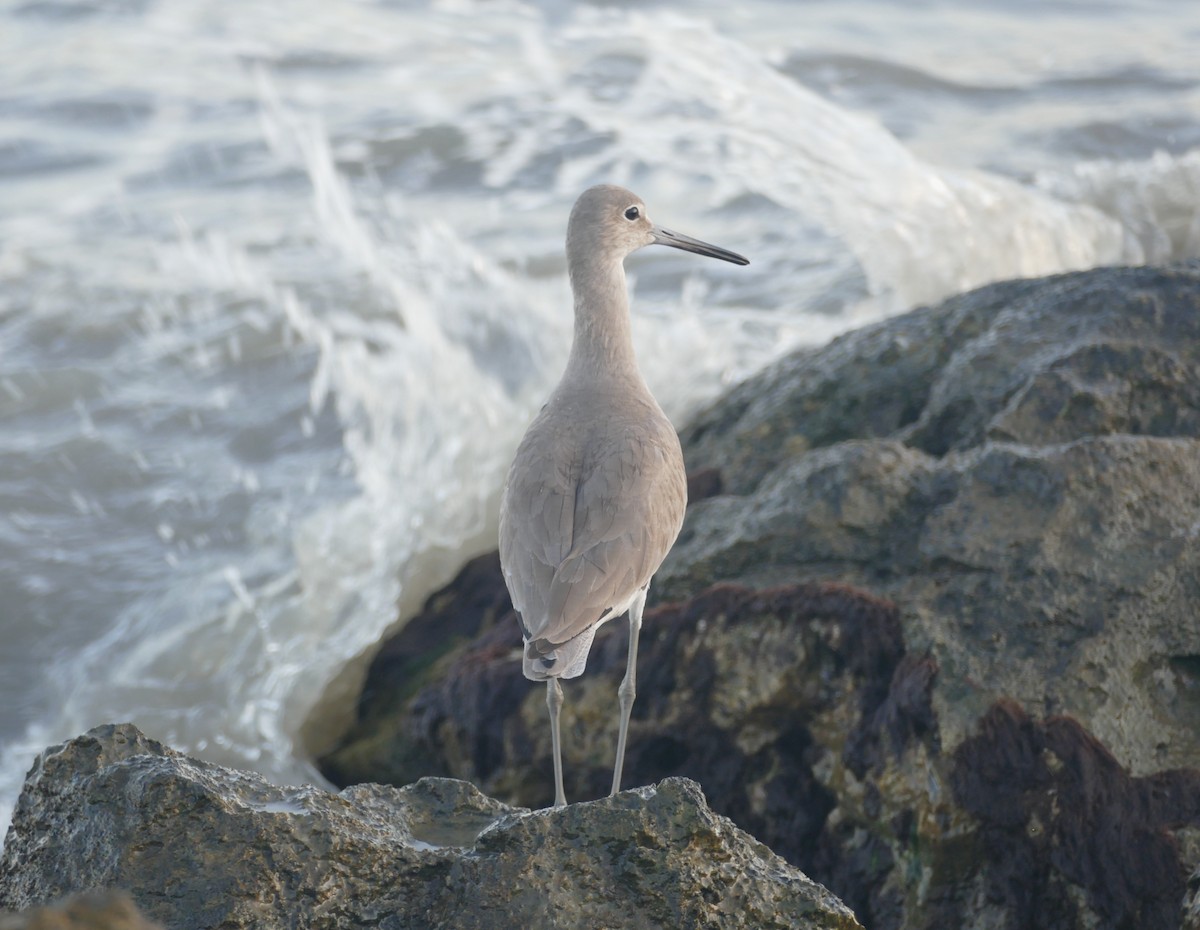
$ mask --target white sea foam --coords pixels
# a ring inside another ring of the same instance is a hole
[[[1036,179],[1037,187],[1059,201],[1091,205],[1116,219],[1136,245],[1136,254],[1147,262],[1161,263],[1200,255],[1200,149],[1176,156],[1160,150],[1149,159],[1088,161],[1071,166],[1069,170],[1043,171]]]

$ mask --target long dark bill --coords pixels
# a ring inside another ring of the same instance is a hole
[[[655,225],[652,230],[655,243],[719,259],[739,265],[749,265],[749,260],[741,255],[717,246]]]

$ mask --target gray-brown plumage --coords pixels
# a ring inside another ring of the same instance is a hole
[[[686,504],[686,478],[678,436],[641,377],[633,349],[623,260],[635,250],[655,242],[745,265],[743,256],[652,225],[640,198],[623,188],[605,185],[585,190],[572,209],[567,235],[568,268],[574,296],[575,323],[572,350],[562,379],[524,436],[508,474],[500,512],[500,559],[525,640],[523,671],[529,680],[546,680],[552,731],[557,806],[565,805],[558,721],[563,698],[558,679],[581,675],[597,628],[607,620],[629,611],[630,641],[627,671],[619,690],[621,716],[612,792],[619,790],[630,709],[634,700],[638,631],[649,582],[679,534]]]

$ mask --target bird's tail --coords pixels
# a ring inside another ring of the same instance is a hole
[[[593,625],[577,636],[564,643],[557,644],[545,639],[526,640],[523,657],[523,674],[528,680],[541,681],[551,678],[575,678],[583,673],[597,627]]]

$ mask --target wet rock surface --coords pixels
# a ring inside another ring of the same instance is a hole
[[[627,767],[629,785],[682,773],[699,781],[714,806],[839,894],[869,927],[1171,928],[1195,924],[1200,833],[1200,265],[1169,268],[1111,269],[992,286],[847,335],[820,349],[800,351],[728,393],[684,430],[685,457],[713,495],[691,507],[682,537],[655,582],[656,607],[647,612]],[[550,798],[549,736],[542,690],[519,676],[519,641],[494,558],[484,556],[383,647],[368,680],[356,728],[321,766],[340,782],[449,773],[472,780],[507,800],[540,805]],[[625,632],[620,620],[601,631],[584,678],[565,687],[564,748],[569,798],[604,794],[615,741],[616,687],[624,666]]]
[[[125,725],[103,727],[41,754],[27,781],[0,862],[0,908],[19,909],[40,905],[84,888],[116,886],[126,889],[144,913],[172,928],[305,927],[458,928],[605,927],[858,928],[852,913],[833,896],[709,808],[696,784],[674,778],[595,803],[537,812],[501,805],[465,782],[430,778],[400,789],[364,784],[335,795],[315,788],[277,788],[252,775],[187,758]]]

